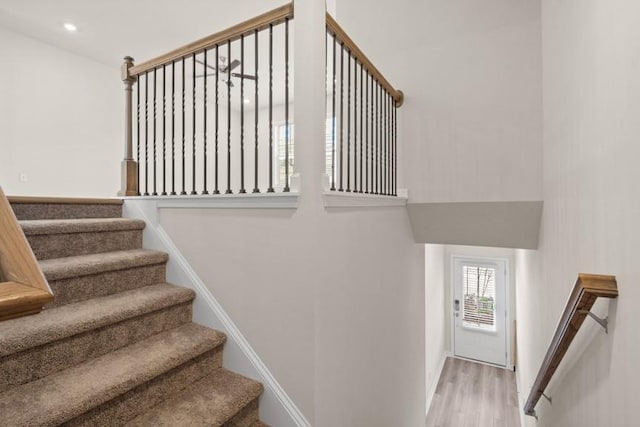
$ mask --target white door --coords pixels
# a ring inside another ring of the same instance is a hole
[[[453,293],[454,355],[502,366],[507,366],[507,353],[506,328],[507,324],[506,261],[500,260],[453,257]]]

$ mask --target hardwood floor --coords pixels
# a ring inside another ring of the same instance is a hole
[[[440,378],[427,416],[426,427],[520,427],[515,376],[512,371],[454,358],[447,358]]]

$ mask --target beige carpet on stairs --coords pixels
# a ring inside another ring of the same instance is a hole
[[[112,201],[43,202],[25,198],[14,198],[12,206],[56,298],[41,314],[0,322],[0,423],[3,427],[34,426],[208,426],[253,427],[267,426],[259,420],[258,402],[264,387],[260,383],[222,368],[224,334],[192,322],[192,303],[195,295],[192,290],[165,282],[167,254],[143,249],[142,234],[144,221],[121,218],[122,204]]]

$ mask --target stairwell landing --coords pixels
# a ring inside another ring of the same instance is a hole
[[[223,349],[226,338],[224,334],[192,322],[192,303],[196,295],[192,290],[166,283],[167,253],[143,249],[144,221],[122,218],[122,202],[117,200],[49,199],[11,198],[12,207],[56,298],[41,314],[0,322],[0,423],[4,426],[209,426],[254,427],[266,426],[258,418],[258,400],[263,390],[262,384],[222,368]]]

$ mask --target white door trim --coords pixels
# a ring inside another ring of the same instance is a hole
[[[454,287],[455,275],[455,264],[456,260],[472,260],[485,261],[504,262],[505,270],[506,315],[505,330],[506,350],[507,354],[505,367],[513,371],[512,352],[512,335],[511,326],[512,322],[511,313],[511,297],[510,292],[512,284],[509,258],[499,257],[471,256],[460,254],[451,254],[450,264],[449,289],[449,312],[451,353],[455,356],[455,322],[453,310],[455,295]]]

